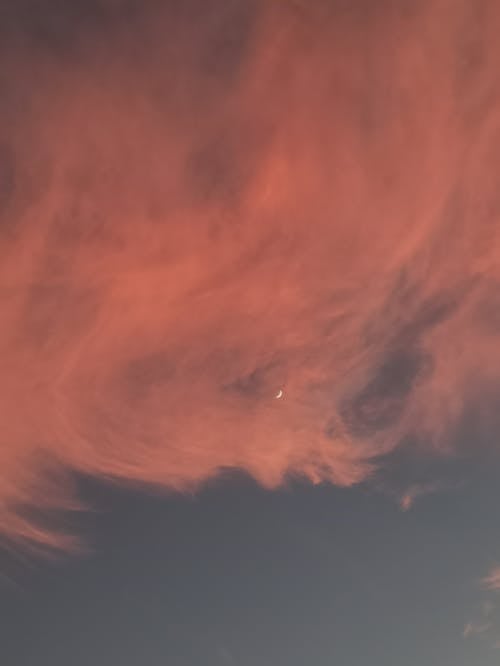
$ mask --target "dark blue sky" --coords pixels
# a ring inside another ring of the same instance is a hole
[[[175,664],[179,666],[254,665],[292,666],[341,664],[345,666],[491,666],[498,664],[498,653],[493,647],[500,624],[487,637],[462,639],[462,632],[484,599],[477,580],[500,552],[500,535],[497,518],[498,478],[483,471],[474,482],[462,490],[426,497],[406,514],[386,498],[368,491],[292,485],[275,493],[265,491],[243,478],[223,481],[191,498],[171,497],[158,498],[86,484],[87,496],[101,509],[84,518],[81,527],[96,551],[90,556],[63,559],[49,564],[34,560],[29,566],[3,561],[12,581],[1,584],[2,662],[19,666],[94,666]]]

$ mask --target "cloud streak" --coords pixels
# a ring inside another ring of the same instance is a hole
[[[494,566],[490,571],[487,576],[482,579],[482,584],[485,589],[492,591],[500,591],[500,566]]]
[[[33,512],[79,507],[70,484],[73,471],[118,481],[181,490],[192,489],[227,468],[243,469],[268,488],[292,475],[349,486],[368,478],[380,458],[409,443],[441,453],[451,452],[454,430],[471,407],[481,428],[494,423],[493,393],[500,376],[497,347],[500,323],[498,194],[497,179],[499,138],[497,66],[500,11],[495,2],[424,1],[411,11],[385,3],[320,1],[310,10],[285,3],[195,2],[180,3],[89,2],[42,13],[27,1],[6,13],[0,62],[0,300],[0,340],[2,432],[0,438],[0,530],[11,538],[72,547]]]

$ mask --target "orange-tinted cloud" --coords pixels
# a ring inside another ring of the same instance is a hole
[[[471,404],[485,425],[495,418],[489,397],[500,376],[498,355],[500,252],[498,169],[500,162],[498,4],[492,1],[429,0],[407,7],[397,3],[319,0],[314,6],[252,1],[145,3],[92,1],[41,13],[27,0],[5,17],[0,64],[0,261],[0,340],[2,432],[0,438],[0,528],[7,535],[49,544],[62,539],[34,519],[32,510],[78,507],[66,469],[110,479],[182,490],[195,487],[224,468],[240,468],[271,488],[291,473],[348,486],[367,478],[379,458],[410,440],[443,453],[450,450],[450,433]]]

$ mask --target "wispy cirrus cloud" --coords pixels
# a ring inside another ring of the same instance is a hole
[[[462,636],[466,639],[476,637],[486,640],[492,644],[496,648],[500,646],[497,640],[499,624],[498,619],[498,604],[495,598],[496,594],[500,591],[500,568],[496,564],[490,570],[487,576],[483,577],[480,582],[481,587],[483,591],[491,592],[495,595],[489,599],[482,602],[479,610],[474,618],[465,624]]]
[[[65,3],[56,15],[26,0],[5,11],[0,29],[0,260],[0,343],[2,432],[0,436],[0,530],[13,538],[72,547],[34,515],[79,506],[71,485],[71,472],[180,491],[193,488],[227,468],[241,468],[267,487],[275,487],[291,475],[347,486],[370,478],[379,461],[404,445],[444,454],[454,452],[453,432],[468,409],[477,410],[481,427],[491,428],[496,418],[492,397],[500,380],[498,355],[500,258],[497,116],[500,7],[484,0],[481,14],[465,3],[426,1],[409,10],[395,3],[336,3],[320,0],[311,11],[281,2],[109,2]],[[401,500],[404,509],[433,486],[412,488]]]
[[[466,638],[483,634],[492,628],[492,622],[470,622],[465,625],[463,633],[463,637]]]

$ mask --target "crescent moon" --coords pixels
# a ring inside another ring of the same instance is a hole
[[[283,394],[283,391],[281,390],[279,390],[275,397],[277,399],[278,399],[282,398]]]

